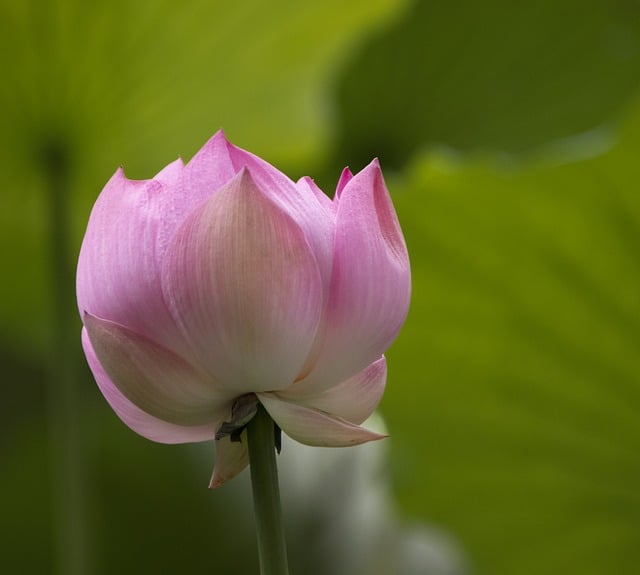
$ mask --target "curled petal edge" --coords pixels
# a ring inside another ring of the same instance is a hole
[[[362,444],[371,441],[385,438],[387,436],[366,429],[344,419],[319,410],[283,400],[272,393],[258,393],[258,398],[278,426],[291,438],[305,445],[323,447],[343,447]]]

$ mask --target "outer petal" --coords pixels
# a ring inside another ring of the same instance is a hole
[[[183,164],[178,160],[165,168],[154,180],[134,181],[127,179],[120,168],[110,179],[97,200],[91,214],[80,253],[77,272],[77,295],[81,317],[86,312],[124,325],[139,333],[146,335],[177,351],[185,348],[178,339],[179,333],[164,302],[160,280],[160,266],[167,237],[176,225],[174,203],[176,199],[174,192],[182,174]]]
[[[304,186],[296,186],[288,177],[265,161],[258,157],[229,143],[228,148],[230,158],[237,172],[245,166],[250,170],[252,177],[260,189],[273,201],[286,211],[298,224],[302,229],[316,257],[324,286],[328,289],[332,265],[332,250],[335,221],[334,211],[321,199],[317,195],[316,191],[307,192]]]
[[[219,424],[218,422],[197,426],[180,426],[157,418],[147,413],[128,400],[113,383],[98,360],[85,328],[82,333],[82,344],[89,365],[100,390],[111,407],[122,421],[130,428],[141,436],[153,441],[169,444],[197,442],[212,440]]]
[[[235,179],[216,193],[210,200],[185,221],[168,250],[163,271],[163,282],[166,297],[191,346],[198,355],[200,364],[208,367],[218,381],[236,393],[282,389],[292,383],[298,375],[313,343],[323,306],[323,289],[316,260],[299,226],[256,186],[248,170],[244,169]]]
[[[228,413],[232,397],[223,393],[211,378],[194,368],[177,355],[123,326],[85,314],[84,323],[94,351],[104,371],[127,399],[144,411],[157,418],[177,425],[196,426],[217,422]]]
[[[405,319],[409,305],[411,286],[409,259],[404,239],[377,160],[347,182],[338,200],[334,261],[323,348],[307,383],[320,391],[328,388],[358,372],[380,357],[397,335]]]
[[[258,393],[258,397],[260,401],[280,428],[293,439],[301,443],[312,446],[333,447],[340,447],[356,445],[386,437],[324,412],[280,399],[274,393]]]
[[[245,430],[242,434],[240,442],[233,442],[227,437],[215,441],[216,449],[216,461],[209,487],[212,489],[220,486],[233,478],[248,466],[249,462],[248,443]]]
[[[360,425],[374,412],[382,397],[386,382],[387,370],[386,359],[382,357],[354,376],[324,392],[316,393],[314,387],[305,385],[304,381],[294,385],[282,392],[277,393],[279,397],[313,409],[322,411]]]

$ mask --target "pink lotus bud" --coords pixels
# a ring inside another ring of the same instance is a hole
[[[345,169],[333,202],[307,177],[295,183],[266,162],[230,144],[219,131],[186,166],[179,159],[148,181],[131,181],[120,168],[105,186],[92,211],[80,253],[77,276],[78,305],[84,324],[82,340],[86,357],[102,393],[120,418],[134,431],[156,442],[175,443],[211,440],[218,434],[213,486],[221,485],[248,464],[246,441],[235,441],[259,400],[284,433],[304,444],[324,446],[353,446],[382,436],[359,426],[373,412],[383,394],[386,378],[385,352],[404,322],[410,299],[410,271],[407,249],[377,160],[354,176]],[[233,432],[233,417],[239,426],[235,438]]]

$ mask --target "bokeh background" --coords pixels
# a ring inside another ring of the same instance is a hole
[[[116,418],[100,395],[82,359],[74,291],[74,267],[88,213],[102,186],[120,164],[131,178],[148,178],[179,155],[186,160],[221,126],[231,141],[264,157],[294,178],[309,174],[331,195],[342,166],[357,170],[379,156],[410,248],[415,291],[407,325],[389,353],[389,380],[381,411],[391,436],[370,466],[357,448],[322,457],[322,469],[292,464],[284,501],[291,496],[292,566],[302,572],[338,555],[372,553],[381,546],[360,546],[364,525],[395,523],[396,553],[361,569],[363,575],[424,573],[632,575],[640,566],[640,7],[638,0],[475,0],[159,1],[0,0],[0,240],[3,268],[0,284],[0,572],[28,574],[257,573],[257,561],[246,477],[213,493],[205,489],[213,462],[213,446],[162,446],[139,438]],[[410,566],[410,529],[421,531],[438,561]],[[316,501],[326,516],[295,517],[295,511]],[[358,573],[347,561],[321,573]],[[385,496],[363,497],[373,481]],[[357,511],[339,503],[363,499]]]

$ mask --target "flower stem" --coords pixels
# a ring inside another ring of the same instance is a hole
[[[247,426],[247,431],[250,460],[250,466],[258,543],[260,570],[261,575],[288,575],[288,570],[286,549],[281,511],[274,438],[274,422],[261,404],[257,413]]]

